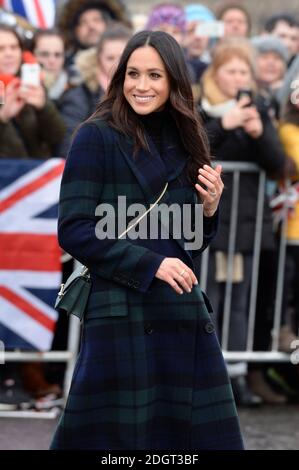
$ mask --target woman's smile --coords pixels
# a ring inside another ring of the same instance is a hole
[[[146,95],[141,95],[133,94],[133,97],[135,101],[139,104],[146,104],[152,101],[155,97],[156,96]]]

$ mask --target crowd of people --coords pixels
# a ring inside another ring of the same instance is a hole
[[[255,349],[267,351],[271,343],[278,258],[279,231],[274,227],[269,201],[274,192],[285,190],[284,181],[289,180],[297,195],[290,210],[287,228],[286,264],[282,308],[282,322],[279,334],[279,351],[292,353],[291,342],[297,338],[299,322],[299,189],[299,19],[285,12],[279,12],[267,19],[258,35],[251,36],[252,22],[249,12],[239,2],[226,2],[215,11],[200,3],[193,3],[183,7],[176,3],[167,3],[155,6],[144,18],[130,17],[122,2],[115,0],[68,0],[60,11],[55,29],[34,31],[33,39],[22,37],[22,30],[0,22],[0,79],[5,85],[5,102],[0,108],[0,158],[22,159],[27,158],[46,159],[52,157],[66,158],[73,134],[79,125],[93,114],[99,101],[105,94],[116,66],[128,41],[137,30],[158,30],[166,32],[175,38],[183,50],[196,103],[207,133],[212,156],[218,161],[253,162],[266,172],[269,182],[264,204],[262,239],[256,312]],[[252,273],[258,178],[254,173],[241,174],[235,254],[233,261],[233,283],[228,348],[231,352],[246,350],[248,308]],[[282,404],[299,396],[299,368],[287,365],[252,364],[235,373],[232,366],[231,378],[237,404],[245,406],[257,406],[263,403]],[[227,263],[233,179],[229,174],[224,176],[225,189],[221,202],[218,234],[211,246],[210,251],[207,291],[213,306],[213,320],[221,338],[223,303],[227,273]],[[43,396],[50,392],[59,393],[59,387],[50,378],[48,383],[41,365],[28,364],[22,368],[23,384],[33,396]],[[21,79],[21,64],[37,62],[41,67],[41,82],[36,85],[23,85]],[[67,324],[66,319],[59,319],[53,347],[60,349],[66,346]],[[222,33],[207,30],[206,36],[200,33],[200,25],[215,26],[218,20],[223,26]],[[9,372],[1,386],[3,391]]]

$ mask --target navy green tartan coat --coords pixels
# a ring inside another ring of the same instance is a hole
[[[61,187],[59,225],[59,240],[62,247],[91,270],[92,289],[83,324],[81,349],[78,357],[66,406],[51,445],[52,449],[137,450],[186,450],[223,449],[238,450],[243,448],[235,405],[223,358],[209,314],[211,309],[208,299],[198,286],[194,286],[192,292],[179,295],[166,283],[155,278],[155,273],[165,256],[178,257],[193,269],[193,259],[199,252],[187,252],[184,248],[184,240],[133,240],[126,238],[119,240],[99,240],[95,233],[95,226],[99,218],[94,215],[98,203],[109,203],[116,207],[119,194],[127,197],[127,204],[141,203],[147,207],[157,199],[168,180],[169,185],[161,203],[196,203],[196,194],[187,180],[185,172],[187,157],[179,143],[176,131],[166,131],[169,144],[162,160],[148,135],[151,153],[142,149],[134,158],[132,141],[122,136],[100,119],[82,126],[72,145],[66,164]],[[214,218],[204,218],[204,248],[214,236],[216,223]],[[167,171],[165,163],[171,162],[172,171]]]

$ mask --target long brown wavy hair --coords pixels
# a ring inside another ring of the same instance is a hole
[[[187,172],[191,183],[197,182],[198,168],[210,163],[210,152],[207,138],[196,109],[187,68],[182,50],[174,38],[165,32],[155,31],[143,31],[134,35],[128,43],[123,53],[106,94],[89,120],[100,117],[106,120],[115,129],[125,135],[133,138],[135,143],[135,154],[138,149],[143,148],[149,151],[142,124],[124,96],[123,89],[128,61],[132,53],[138,48],[146,46],[151,46],[158,52],[165,65],[170,85],[170,93],[168,104],[170,112],[174,119],[184,147],[191,157],[188,162]]]

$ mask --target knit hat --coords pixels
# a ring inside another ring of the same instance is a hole
[[[215,16],[213,12],[208,8],[205,6],[201,4],[191,4],[185,7],[186,22],[196,21],[213,21],[215,20]]]
[[[154,29],[158,27],[162,24],[167,24],[175,26],[179,28],[183,32],[185,31],[186,23],[185,12],[183,8],[178,5],[172,4],[159,4],[152,9],[151,13],[146,26],[146,29],[150,30]]]
[[[281,40],[275,36],[271,35],[266,35],[264,36],[258,36],[251,39],[252,44],[255,48],[258,54],[258,55],[263,54],[270,52],[273,52],[280,56],[285,63],[287,63],[289,59],[289,53],[287,48]]]

